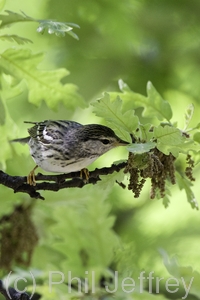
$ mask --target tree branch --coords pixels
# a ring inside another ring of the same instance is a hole
[[[4,288],[2,280],[0,280],[0,293],[4,296],[6,300],[28,300],[30,299],[28,294],[23,292],[21,293],[13,288],[11,287]]]
[[[38,199],[44,200],[44,196],[43,198],[38,191],[40,190],[44,190],[57,191],[61,189],[68,188],[72,188],[76,187],[81,188],[87,184],[96,184],[97,181],[101,180],[99,176],[104,175],[112,174],[114,171],[118,172],[126,166],[128,162],[123,162],[116,165],[114,164],[110,167],[105,167],[100,169],[96,169],[90,172],[90,176],[88,181],[86,182],[84,179],[80,178],[80,172],[75,172],[66,174],[52,175],[45,175],[38,173],[35,177],[37,181],[42,181],[44,182],[38,183],[34,186],[27,184],[27,176],[20,177],[22,176],[11,176],[7,174],[0,170],[0,184],[1,184],[14,190],[15,193],[20,192],[26,193],[30,195],[30,197]]]

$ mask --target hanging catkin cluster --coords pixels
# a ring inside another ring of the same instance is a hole
[[[0,220],[0,254],[1,252],[0,261],[0,267],[8,270],[12,269],[13,264],[17,263],[22,266],[29,266],[34,248],[37,244],[38,238],[35,227],[31,219],[32,206],[25,207],[21,205],[15,207],[13,212],[9,215],[3,216]]]
[[[157,148],[153,148],[149,153],[145,153],[141,155],[134,154],[130,152],[127,165],[124,172],[130,174],[130,178],[128,188],[130,190],[134,193],[134,197],[139,197],[141,191],[147,178],[150,178],[151,184],[150,198],[154,199],[158,191],[161,198],[165,198],[166,181],[169,180],[172,184],[176,184],[175,173],[175,158],[172,154],[166,155],[158,150]],[[185,172],[186,176],[192,181],[194,181],[192,174],[194,163],[190,155],[188,155],[186,159],[187,166]]]

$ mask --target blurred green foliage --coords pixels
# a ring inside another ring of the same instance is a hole
[[[10,10],[19,14],[23,11],[33,19],[79,24],[80,29],[72,29],[79,38],[79,42],[68,35],[62,38],[55,35],[49,35],[48,30],[42,35],[37,32],[37,25],[33,22],[24,22],[0,29],[1,40],[0,49],[1,55],[0,148],[1,166],[8,174],[25,176],[33,167],[33,162],[29,155],[28,148],[21,145],[11,146],[8,141],[13,138],[27,136],[27,129],[23,121],[38,121],[48,119],[71,119],[84,124],[104,122],[103,118],[124,136],[136,129],[138,118],[148,128],[155,118],[154,111],[147,107],[144,112],[138,103],[150,99],[153,108],[160,108],[155,122],[157,137],[164,128],[159,125],[160,120],[164,118],[183,130],[198,126],[194,138],[199,143],[198,130],[200,102],[199,68],[200,52],[200,21],[199,17],[200,5],[199,0],[154,0],[150,1],[126,0],[122,1],[102,0],[64,0],[35,0],[34,4],[24,0],[8,1],[0,1],[1,15],[6,13],[3,10]],[[18,229],[16,237],[25,243],[31,243],[30,232],[22,230],[28,226],[27,212],[35,225],[35,233],[39,239],[37,246],[33,245],[31,264],[25,266],[26,256],[31,254],[25,248],[21,250],[21,256],[14,260],[11,256],[9,270],[3,263],[4,257],[0,256],[1,260],[0,278],[6,277],[12,271],[11,286],[19,275],[28,279],[29,291],[32,290],[29,270],[33,273],[37,282],[36,292],[42,294],[44,299],[62,298],[69,299],[128,299],[163,299],[168,298],[181,299],[186,293],[180,278],[184,276],[187,287],[194,276],[187,299],[200,299],[199,275],[200,269],[199,257],[200,225],[199,211],[192,210],[188,204],[184,192],[180,190],[184,184],[181,176],[177,178],[177,186],[168,186],[169,206],[165,210],[161,200],[150,200],[148,183],[139,199],[134,199],[130,191],[121,189],[114,181],[123,179],[123,173],[107,176],[94,186],[86,186],[82,189],[73,189],[63,190],[56,193],[43,192],[46,201],[34,200],[23,194],[15,194],[4,186],[0,185],[0,230],[5,225]],[[67,284],[54,285],[52,294],[48,289],[50,271],[59,271],[67,275],[70,270],[73,277],[87,277],[91,285],[91,272],[95,271],[96,276],[95,281],[96,294],[78,294],[75,289],[72,294],[68,293]],[[119,272],[119,281],[128,276],[135,280],[135,291],[129,295],[119,288],[115,295],[105,294],[105,290],[99,283],[103,275],[111,290],[114,269]],[[123,149],[115,149],[98,160],[90,168],[110,166],[112,162],[127,158],[127,151]],[[160,285],[159,296],[156,292],[156,280],[153,281],[152,291],[156,294],[150,294],[148,279],[143,283],[147,290],[140,292],[140,283],[138,278],[144,269],[146,278],[153,271],[154,277],[165,278]],[[101,107],[86,106],[92,101],[101,97],[101,103],[107,99],[116,115],[120,115],[119,123]],[[176,293],[168,292],[165,285],[167,279],[173,276],[179,280],[180,287]],[[200,171],[197,163],[194,175],[196,179],[193,189],[199,203],[198,175]],[[21,208],[15,224],[9,225],[11,217],[17,206]],[[184,112],[192,102],[194,106],[194,117],[190,120],[191,112]],[[188,199],[194,197],[187,182],[184,183]],[[124,102],[127,95],[136,101],[126,101],[121,111],[119,95]],[[174,141],[181,145],[180,132],[176,131]],[[148,80],[152,82],[156,89],[152,86],[145,95]],[[128,85],[121,83],[119,92],[117,81],[122,78]],[[181,156],[178,160],[180,171],[184,168]],[[3,245],[7,260],[11,254]],[[160,138],[160,147],[164,150],[164,142]],[[125,120],[131,127],[123,126]],[[142,137],[145,131],[140,128],[140,133]],[[97,118],[91,110],[96,110]],[[147,140],[151,138],[150,132]]]

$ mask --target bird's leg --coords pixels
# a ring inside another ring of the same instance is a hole
[[[27,182],[30,186],[31,185],[35,186],[36,185],[35,176],[35,171],[38,167],[38,166],[37,164],[29,174],[28,174],[27,178]]]
[[[80,172],[80,177],[82,178],[85,183],[87,183],[89,180],[89,170],[87,168],[83,168]]]

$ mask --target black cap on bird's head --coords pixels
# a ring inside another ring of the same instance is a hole
[[[112,142],[115,146],[129,145],[129,142],[123,140],[118,137],[112,129],[106,126],[97,124],[87,124],[89,125],[84,125],[83,128],[80,129],[80,134],[82,130],[82,137],[85,141],[88,140],[101,140],[103,144],[108,144]]]

